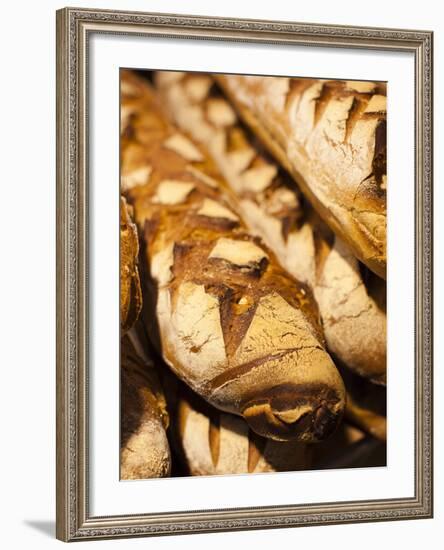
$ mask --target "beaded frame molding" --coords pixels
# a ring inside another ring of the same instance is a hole
[[[312,525],[424,518],[433,517],[432,474],[432,283],[432,56],[433,32],[426,31],[340,26],[165,14],[157,14],[70,8],[57,11],[57,400],[57,430],[56,535],[62,541],[272,528]],[[87,304],[88,297],[87,262],[87,115],[86,90],[88,38],[93,32],[213,40],[290,44],[412,52],[415,59],[415,376],[415,497],[380,500],[196,511],[103,517],[91,517],[88,507],[88,367]]]

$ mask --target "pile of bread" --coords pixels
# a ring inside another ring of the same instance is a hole
[[[121,70],[121,247],[121,479],[137,479],[175,475],[202,475],[269,472],[338,467],[385,465],[386,413],[386,89],[382,83],[171,72],[144,73]]]

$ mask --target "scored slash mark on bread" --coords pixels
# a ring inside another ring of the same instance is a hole
[[[197,215],[213,218],[226,219],[230,220],[237,223],[239,219],[237,215],[227,208],[221,205],[212,199],[204,198],[202,205],[197,211]]]
[[[161,204],[170,205],[178,204],[184,202],[189,194],[195,187],[192,183],[185,183],[185,182],[168,179],[160,182],[158,186],[156,195],[154,196],[152,200]]]
[[[151,166],[143,166],[126,174],[122,174],[121,179],[121,188],[122,192],[126,192],[133,187],[143,185],[148,182],[151,171]]]
[[[215,201],[238,217],[231,193],[208,155],[199,147],[186,138],[199,153],[191,161],[189,152],[164,146],[174,136],[181,135],[168,122],[152,89],[146,84],[140,98],[140,111],[135,108],[122,144],[122,162],[124,166],[128,151],[142,143],[144,151],[139,159],[140,165],[148,164],[153,168],[148,184],[129,189],[128,196],[135,209],[135,218],[145,240],[144,262],[150,274],[149,291],[155,292],[154,304],[158,327],[160,351],[172,370],[205,399],[222,410],[244,416],[257,433],[276,439],[320,440],[329,435],[341,419],[345,397],[342,380],[324,347],[318,312],[310,290],[287,274],[261,240],[249,234],[240,216],[238,221],[228,218],[198,215],[207,200]],[[178,204],[163,204],[157,201],[159,185],[166,180],[193,183],[194,189]],[[190,165],[218,183],[217,188],[208,185],[189,171]],[[145,117],[156,131],[148,133],[141,122]],[[212,383],[225,373],[228,379],[216,388]],[[122,72],[123,79],[138,79],[133,74]],[[284,322],[285,316],[292,317],[292,327]],[[242,345],[245,341],[255,346],[255,351]],[[244,254],[235,251],[235,244]]]
[[[188,139],[184,136],[180,134],[173,134],[164,142],[164,146],[168,148],[177,153],[184,158],[190,161],[203,161],[203,156],[199,149]]]
[[[268,262],[268,255],[264,250],[255,244],[249,241],[241,241],[222,237],[216,241],[215,245],[208,256],[208,260],[221,260],[230,267],[252,273],[258,274],[265,269]]]

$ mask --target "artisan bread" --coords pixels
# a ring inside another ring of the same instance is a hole
[[[249,234],[220,173],[204,149],[168,123],[157,98],[149,85],[145,84],[122,141],[122,179],[145,169],[146,180],[125,187],[126,195],[134,206],[135,218],[145,243],[144,262],[147,274],[145,304],[155,315],[145,317],[149,322],[157,321],[148,333],[158,332],[157,344],[162,356],[175,373],[197,393],[220,410],[243,416],[254,431],[263,436],[281,440],[296,439],[306,441],[320,440],[332,433],[342,416],[345,394],[341,377],[325,349],[318,311],[310,289],[290,276],[281,268],[273,254],[260,239]],[[133,74],[124,71],[121,78],[128,84],[139,79]],[[122,93],[123,107],[127,97]]]
[[[133,326],[139,315],[142,305],[142,297],[140,281],[138,269],[138,260],[139,244],[136,226],[131,219],[128,206],[124,197],[121,197],[120,202],[120,323],[122,334],[126,332]]]
[[[211,75],[195,73],[156,72],[155,77],[156,85],[171,116],[177,125],[207,147],[236,196],[244,218],[250,230],[262,237],[264,241],[275,253],[279,261],[295,278],[310,285],[318,302],[328,347],[343,363],[359,374],[379,383],[385,383],[386,371],[386,334],[385,283],[357,261],[350,248],[327,228],[301,194],[293,180],[265,151],[263,146],[240,122],[237,114],[226,99],[222,96]]]
[[[245,121],[263,141],[271,152],[294,177],[321,217],[342,240],[346,242],[356,256],[379,276],[385,278],[386,262],[386,85],[369,82],[353,82],[258,76],[218,75],[217,79]]]
[[[173,444],[189,475],[211,475],[292,471],[307,469],[310,464],[311,450],[309,446],[294,440],[282,442],[260,437],[248,428],[248,424],[241,417],[222,412],[210,405],[176,378],[169,385],[170,391],[167,396],[172,418],[171,429]]]
[[[322,316],[324,330],[330,351],[354,372],[378,384],[386,385],[387,322],[386,317],[386,282],[375,275],[359,263],[349,248],[339,238],[335,238],[330,250],[322,252],[322,248],[318,247],[318,261],[322,266],[318,273],[315,290],[315,294]],[[319,236],[315,232],[315,239]]]
[[[167,411],[165,398],[152,359],[146,355],[146,351],[141,347],[133,328],[121,341],[121,412],[120,477],[125,480],[164,477],[170,475],[171,465],[171,455],[166,433],[169,419]]]

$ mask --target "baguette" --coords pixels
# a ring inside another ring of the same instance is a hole
[[[324,329],[330,352],[354,372],[377,384],[386,385],[386,353],[387,345],[386,330],[386,282],[362,267],[344,242],[336,237],[330,248],[318,238],[318,262],[323,267],[319,270],[315,290],[315,294],[322,316]],[[322,252],[322,244],[327,250]]]
[[[139,245],[136,226],[131,220],[128,206],[124,197],[121,197],[120,202],[120,324],[122,334],[125,334],[135,323],[140,313],[142,306],[142,298],[140,281],[137,263],[138,259]]]
[[[175,377],[170,386],[175,386],[167,397],[173,419],[171,431],[174,444],[181,459],[190,475],[212,475],[293,471],[303,470],[309,468],[311,452],[309,446],[297,441],[280,442],[260,437],[250,430],[247,423],[238,416],[222,412],[212,407],[186,386]]]
[[[386,278],[386,93],[385,84],[272,77],[218,75],[217,79],[246,122],[263,141],[271,152],[294,177],[321,217],[342,240],[346,242],[357,257],[379,276]]]
[[[165,398],[156,373],[153,362],[142,349],[133,329],[121,340],[121,438],[120,461],[120,475],[123,480],[164,477],[170,475],[171,465],[171,455],[166,433],[169,421]]]
[[[156,324],[147,331],[152,334],[157,330],[156,343],[165,361],[180,378],[215,407],[227,412],[243,416],[254,431],[263,436],[280,440],[298,439],[304,441],[321,440],[332,433],[342,417],[345,399],[343,382],[333,362],[325,349],[319,314],[310,289],[287,274],[279,265],[272,252],[257,238],[248,233],[222,177],[205,151],[168,123],[152,88],[146,83],[122,142],[122,178],[145,169],[146,182],[126,187],[126,192],[135,209],[135,219],[145,243],[144,262],[147,273],[145,303],[148,311],[157,313],[144,318]],[[134,74],[122,72],[123,82],[140,81]],[[123,107],[127,97],[122,93]]]
[[[191,73],[156,72],[155,81],[170,114],[178,126],[207,147],[236,196],[250,230],[258,234],[273,251],[284,268],[297,279],[309,285],[313,290],[319,306],[329,350],[352,370],[378,383],[385,383],[386,371],[386,338],[385,283],[359,264],[345,243],[331,233],[303,197],[288,174],[264,151],[264,147],[244,127],[228,102],[221,94],[210,75]]]

